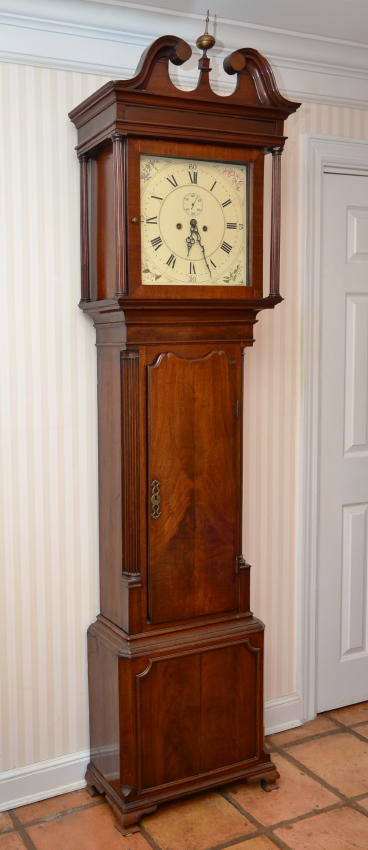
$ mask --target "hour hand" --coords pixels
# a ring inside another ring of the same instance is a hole
[[[186,238],[187,247],[188,251],[187,256],[189,256],[189,253],[192,247],[195,242],[195,238],[194,240],[192,229],[191,230],[190,236]]]

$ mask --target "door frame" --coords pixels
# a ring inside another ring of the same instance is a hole
[[[321,272],[322,244],[321,232],[323,211],[323,174],[326,166],[368,169],[368,142],[363,139],[306,133],[303,137],[302,161],[302,244],[301,291],[300,315],[301,319],[299,463],[298,582],[298,647],[297,651],[298,687],[301,698],[302,722],[314,719],[317,709],[317,643],[318,625],[317,614],[318,606],[319,491],[320,401],[321,305],[322,276]]]

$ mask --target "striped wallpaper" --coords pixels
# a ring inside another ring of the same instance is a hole
[[[1,409],[0,560],[2,565],[0,598],[1,658],[1,733],[2,771],[88,747],[86,656],[86,630],[98,607],[96,519],[97,507],[96,468],[96,386],[94,332],[90,322],[79,312],[79,167],[74,150],[76,132],[66,116],[71,108],[106,81],[99,77],[0,63],[0,258],[1,290],[0,373]]]
[[[79,293],[79,168],[74,150],[75,131],[66,113],[106,81],[101,77],[0,62],[0,278],[1,282],[0,377],[1,439],[0,495],[0,538],[1,584],[0,593],[1,665],[0,694],[1,771],[83,750],[88,744],[86,629],[98,610],[96,382],[94,332],[90,322],[77,308]],[[269,699],[295,692],[295,599],[297,492],[298,362],[300,251],[301,133],[307,131],[364,137],[368,129],[368,112],[308,104],[288,121],[289,142],[283,158],[283,197],[282,292],[287,300],[272,313],[260,315],[254,349],[246,353],[245,380],[251,414],[245,416],[244,554],[253,567],[252,609],[267,622],[266,695]]]

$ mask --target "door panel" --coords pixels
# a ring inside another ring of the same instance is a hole
[[[152,482],[158,481],[153,490],[160,492],[159,517],[153,518],[150,502],[148,567],[149,585],[149,620],[155,624],[233,610],[237,607],[235,564],[238,510],[237,497],[239,474],[239,430],[236,415],[236,394],[237,362],[229,360],[224,351],[214,351],[202,358],[186,359],[171,353],[161,354],[154,365],[148,367],[148,405],[149,497],[152,491]]]
[[[159,786],[201,773],[200,757],[200,654],[153,661],[144,673],[137,676],[138,711],[137,728],[140,743],[138,757],[140,773],[140,790]]]
[[[346,303],[346,348],[345,383],[345,452],[350,454],[355,453],[361,453],[367,456],[368,448],[368,293],[361,295],[348,295]]]
[[[257,666],[260,649],[251,647],[248,641],[243,644],[203,654],[202,660],[201,739],[202,771],[205,772],[256,757],[257,753],[258,737],[256,733],[257,705],[257,692],[259,684],[259,676]]]
[[[368,396],[368,176],[341,174],[325,174],[324,181],[323,254],[322,273],[320,501],[318,659],[318,712],[368,699]]]

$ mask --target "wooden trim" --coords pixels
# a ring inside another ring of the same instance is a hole
[[[122,410],[122,533],[123,550],[122,552],[123,576],[140,577],[140,463],[139,440],[139,356],[138,352],[129,352],[121,353],[121,388]]]
[[[81,205],[80,210],[80,228],[81,250],[81,303],[91,302],[90,287],[89,250],[89,225],[88,202],[88,168],[89,156],[82,156],[80,160],[80,201]]]
[[[283,148],[279,146],[272,149],[272,187],[271,210],[271,242],[270,265],[270,295],[275,295],[279,294],[280,273],[280,236],[281,214],[281,156]]]
[[[115,295],[118,296],[127,293],[126,256],[126,194],[124,190],[125,172],[125,146],[123,142],[124,136],[118,133],[112,134],[113,150],[114,190],[114,219],[115,241],[115,266],[116,270],[115,285]]]

